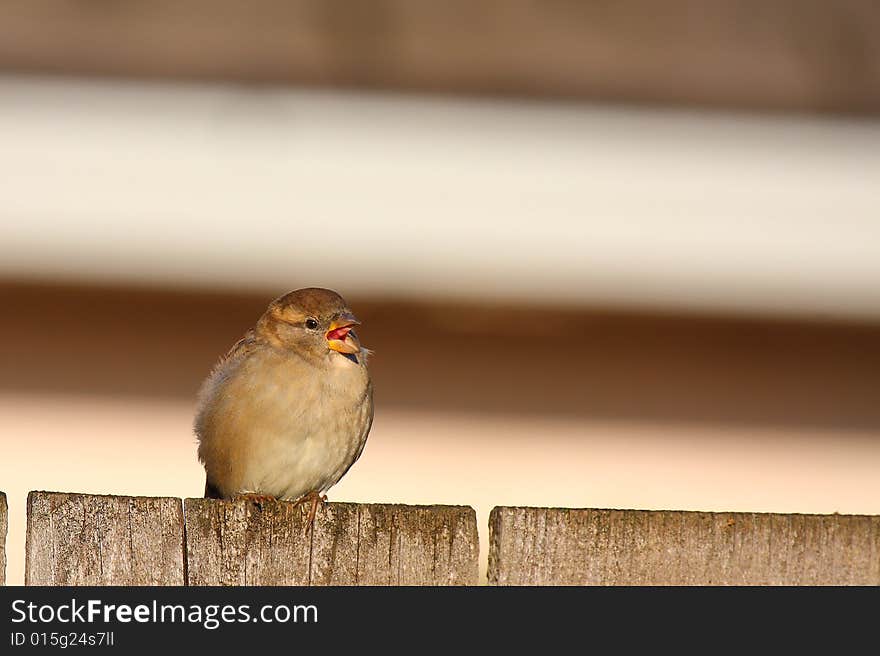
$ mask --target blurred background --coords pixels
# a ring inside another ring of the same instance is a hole
[[[667,0],[570,1],[424,0],[159,0],[12,0],[0,4],[0,483],[9,498],[8,582],[22,584],[26,493],[31,489],[200,497],[204,482],[191,427],[196,390],[217,359],[249,328],[273,297],[301,286],[327,286],[342,292],[363,322],[361,338],[372,349],[377,415],[364,456],[329,494],[332,501],[470,504],[477,508],[485,568],[488,511],[498,505],[880,514],[880,5],[870,0]]]

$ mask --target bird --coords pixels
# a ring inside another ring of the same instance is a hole
[[[313,287],[294,290],[273,300],[251,329],[217,362],[198,391],[194,424],[199,460],[206,470],[205,497],[219,499],[248,499],[260,503],[277,499],[311,504],[306,528],[313,524],[318,505],[326,501],[326,491],[341,479],[362,455],[373,421],[373,388],[367,364],[371,351],[361,345],[354,328],[361,325],[341,295],[330,289]]]

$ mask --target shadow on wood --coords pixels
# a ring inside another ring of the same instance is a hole
[[[488,583],[499,585],[880,585],[880,516],[746,513],[495,507],[490,516]]]
[[[478,537],[475,510],[465,506],[423,506],[335,503],[326,504],[318,511],[312,531],[306,531],[306,508],[287,502],[260,504],[244,501],[232,502],[187,498],[184,503],[186,528],[188,583],[192,585],[476,585],[478,576]]]

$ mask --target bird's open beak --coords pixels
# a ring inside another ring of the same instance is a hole
[[[359,352],[361,348],[358,340],[352,328],[361,324],[351,313],[344,313],[330,323],[329,329],[325,335],[330,349],[345,354],[354,354]]]

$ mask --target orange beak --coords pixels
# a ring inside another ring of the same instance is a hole
[[[332,321],[325,335],[329,348],[340,353],[347,354],[353,354],[358,353],[361,349],[359,341],[353,331],[354,327],[361,324],[351,313],[344,313]]]

